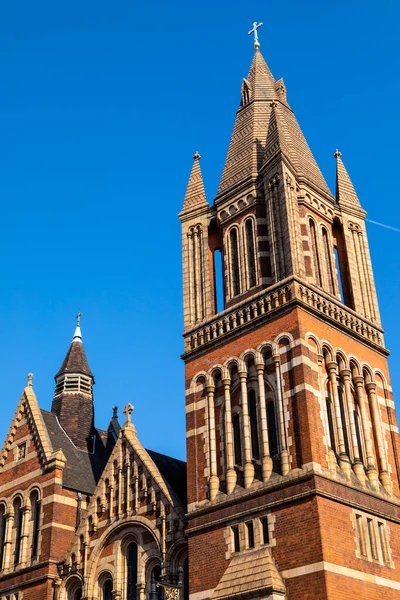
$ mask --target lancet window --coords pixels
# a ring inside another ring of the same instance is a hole
[[[4,549],[6,530],[6,508],[4,504],[0,504],[0,571],[3,567],[4,559]]]
[[[102,600],[112,600],[113,583],[111,579],[109,578],[103,583],[102,588]]]
[[[14,518],[14,564],[15,566],[20,563],[21,557],[22,527],[23,525],[23,516],[22,503],[19,497],[13,502]]]
[[[39,535],[40,517],[41,504],[38,491],[37,490],[33,490],[30,495],[31,517],[31,559],[33,560],[37,558],[38,548]]]
[[[255,250],[254,227],[253,220],[250,218],[245,221],[245,236],[246,248],[247,270],[248,287],[251,288],[256,285],[256,271]]]
[[[333,269],[331,255],[330,244],[327,231],[324,226],[322,229],[322,239],[325,258],[326,272],[328,286],[328,290],[331,294],[335,294],[335,289],[336,289]]]
[[[135,542],[131,542],[128,547],[126,556],[127,558],[127,600],[137,600],[138,566],[138,547]]]
[[[239,256],[238,235],[238,231],[236,228],[232,228],[229,233],[230,245],[230,256],[231,278],[231,286],[232,296],[234,297],[239,295],[241,291],[240,284],[240,275]]]
[[[314,275],[315,281],[318,286],[322,287],[322,279],[320,259],[318,247],[318,243],[316,227],[313,219],[309,219],[309,224],[311,239],[311,246],[313,259]]]

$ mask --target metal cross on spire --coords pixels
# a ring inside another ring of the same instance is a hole
[[[77,326],[80,326],[80,319],[82,315],[81,311],[80,313],[79,311],[76,316],[77,322]]]
[[[264,24],[261,22],[257,24],[257,22],[254,22],[253,25],[253,29],[251,29],[248,33],[248,35],[250,35],[254,34],[254,46],[257,50],[260,46],[260,45],[258,37],[258,32],[257,30]]]

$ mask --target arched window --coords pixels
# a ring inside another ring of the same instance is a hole
[[[6,528],[6,508],[4,504],[1,504],[0,507],[0,569],[4,568],[3,567],[4,555],[4,548]]]
[[[241,439],[241,435],[240,418],[238,414],[234,414],[232,418],[232,422],[234,442],[234,457],[236,466],[242,466],[242,456]]]
[[[233,297],[234,297],[240,294],[240,283],[239,262],[238,239],[238,233],[236,228],[232,228],[230,232],[230,247],[231,269],[232,293]]]
[[[322,227],[322,234],[325,257],[326,270],[328,279],[328,289],[331,294],[335,294],[335,287],[333,270],[331,258],[330,247],[328,236],[326,229]]]
[[[157,565],[152,569],[151,576],[151,583],[150,600],[163,600],[163,591],[161,587],[157,587],[157,583],[161,582],[161,565]]]
[[[255,253],[254,240],[253,221],[250,219],[248,219],[245,224],[246,246],[247,269],[248,275],[248,283],[250,289],[256,285],[256,274]]]
[[[311,219],[309,219],[309,225],[311,237],[311,246],[313,258],[315,280],[318,286],[322,287],[322,280],[320,262],[318,251],[318,247],[316,230],[314,221]]]
[[[73,595],[73,600],[81,600],[82,598],[82,587],[79,587],[75,592],[74,597]]]
[[[113,583],[111,579],[109,577],[104,583],[102,587],[102,600],[112,600]]]
[[[138,548],[136,543],[133,542],[129,544],[127,551],[127,600],[137,600],[138,566]]]
[[[255,391],[251,389],[248,393],[248,398],[249,414],[251,435],[252,455],[253,459],[260,459],[259,447],[258,430],[257,407],[256,396]]]
[[[17,498],[14,502],[13,506],[14,510],[14,565],[16,566],[20,561],[22,533],[23,517],[21,499]]]
[[[334,242],[334,252],[339,282],[339,287],[343,303],[351,308],[354,308],[352,296],[347,253],[342,225],[336,219],[333,224],[332,231]]]
[[[365,459],[363,443],[361,423],[361,419],[360,414],[359,415],[357,404],[354,413],[354,418],[356,435],[359,454],[361,462],[365,465]]]
[[[268,434],[270,453],[271,457],[275,457],[279,454],[278,439],[276,423],[275,406],[273,400],[268,401],[266,406],[267,410],[267,418]]]

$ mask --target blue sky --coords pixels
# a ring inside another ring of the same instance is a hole
[[[95,379],[96,425],[106,428],[115,403],[122,408],[127,401],[135,404],[134,422],[145,446],[183,458],[185,452],[182,335],[180,226],[178,217],[195,150],[199,150],[209,202],[215,195],[239,101],[241,78],[247,75],[254,48],[247,32],[254,20],[265,22],[260,34],[262,52],[276,78],[283,76],[291,105],[328,182],[334,188],[334,150],[338,146],[369,219],[400,227],[399,193],[397,183],[400,130],[397,106],[400,89],[398,37],[399,7],[394,1],[321,3],[316,1],[275,3],[230,1],[191,3],[72,1],[64,3],[3,2],[0,11],[0,201],[2,207],[0,221],[0,353],[1,409],[0,436],[3,440],[30,370],[41,407],[50,409],[55,376],[67,350],[75,327],[75,315],[80,309],[86,351]],[[397,297],[400,279],[399,233],[370,224],[368,230],[382,317],[389,350],[394,393],[400,392],[400,323]]]

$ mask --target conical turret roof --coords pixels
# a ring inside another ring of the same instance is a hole
[[[342,154],[337,149],[334,155],[336,159],[336,200],[339,205],[346,205],[355,208],[362,208],[352,182],[341,158]]]
[[[78,373],[93,377],[93,375],[89,367],[83,344],[80,325],[78,322],[71,344],[60,368],[55,377],[56,378],[65,373]]]
[[[200,155],[197,151],[193,157],[194,160],[183,204],[182,213],[198,208],[200,208],[208,205],[205,192],[204,184],[200,166]]]
[[[237,113],[234,127],[216,199],[217,200],[228,192],[250,181],[255,181],[262,166],[268,162],[279,150],[285,154],[292,164],[297,174],[304,177],[310,183],[331,196],[329,189],[292,111],[286,101],[283,80],[275,80],[260,51],[256,48],[247,79],[243,79],[241,104]],[[273,140],[267,139],[272,134]],[[274,106],[275,115],[271,113]]]

